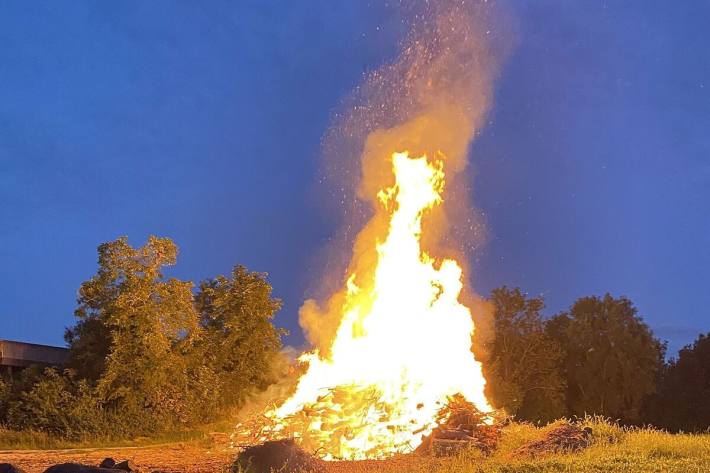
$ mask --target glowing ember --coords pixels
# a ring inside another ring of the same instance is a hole
[[[458,301],[462,288],[462,268],[453,260],[435,261],[421,249],[422,215],[441,202],[444,183],[444,160],[429,162],[426,157],[412,158],[404,152],[392,154],[392,167],[395,178],[394,186],[380,191],[377,198],[390,217],[386,239],[377,245],[377,261],[373,279],[357,287],[355,273],[348,280],[340,324],[327,357],[315,350],[299,358],[308,364],[308,371],[300,378],[296,393],[282,405],[266,415],[276,422],[269,435],[294,435],[305,449],[319,452],[326,458],[364,459],[385,457],[395,453],[412,451],[435,426],[436,414],[452,395],[460,393],[484,412],[491,409],[484,395],[485,382],[479,364],[472,355],[471,344],[474,327],[470,311]]]

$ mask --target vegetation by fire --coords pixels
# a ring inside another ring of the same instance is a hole
[[[40,431],[75,440],[87,437],[127,438],[179,429],[216,420],[238,407],[252,394],[273,382],[284,364],[280,354],[282,332],[270,322],[282,302],[273,298],[264,274],[250,272],[237,265],[230,276],[220,276],[202,282],[194,293],[192,282],[164,277],[162,268],[176,263],[177,247],[169,238],[151,237],[144,247],[132,248],[125,237],[99,246],[99,268],[97,274],[83,284],[79,290],[76,325],[65,331],[71,354],[64,370],[31,368],[0,382],[0,423],[12,429]]]

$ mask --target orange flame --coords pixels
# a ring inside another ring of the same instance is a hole
[[[294,436],[302,447],[327,459],[360,459],[381,458],[414,450],[436,426],[438,413],[452,395],[459,394],[485,412],[492,410],[484,394],[485,383],[480,364],[472,353],[473,320],[471,312],[463,303],[463,258],[453,259],[459,249],[451,240],[471,242],[475,238],[461,237],[461,233],[479,228],[468,202],[463,176],[471,140],[484,123],[500,55],[505,54],[505,46],[489,25],[496,15],[487,2],[457,1],[423,2],[412,11],[411,30],[396,61],[371,73],[350,99],[352,105],[326,136],[324,147],[328,172],[337,188],[346,218],[348,235],[372,209],[372,217],[354,238],[345,287],[335,292],[327,286],[329,296],[319,302],[307,299],[299,312],[301,325],[314,350],[300,357],[306,369],[290,399],[266,414],[269,422],[255,426],[257,440]],[[335,267],[344,249],[334,252]],[[433,258],[434,251],[448,258]]]
[[[434,427],[436,414],[452,395],[459,393],[483,411],[491,410],[484,394],[485,381],[480,366],[470,350],[474,327],[470,311],[458,301],[462,288],[462,268],[453,260],[448,259],[438,262],[421,250],[422,214],[441,202],[444,183],[443,160],[429,162],[426,156],[411,159],[406,152],[392,154],[392,166],[395,177],[394,186],[381,190],[378,195],[380,203],[391,215],[386,239],[377,245],[377,260],[373,284],[367,289],[355,285],[355,273],[348,280],[342,318],[329,354],[325,357],[317,350],[303,355],[300,360],[308,363],[308,371],[300,378],[295,394],[282,405],[267,415],[277,421],[276,431],[287,431],[298,438],[307,449],[320,450],[324,457],[353,459],[376,458],[413,450]]]

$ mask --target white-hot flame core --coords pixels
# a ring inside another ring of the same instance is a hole
[[[305,354],[300,358],[308,363],[308,370],[300,379],[295,394],[270,415],[288,429],[290,416],[313,409],[317,414],[305,416],[310,435],[319,440],[327,458],[378,458],[415,449],[434,427],[436,414],[450,396],[459,393],[483,411],[491,410],[484,393],[485,382],[481,369],[471,350],[474,325],[469,309],[458,301],[462,288],[462,268],[453,260],[434,261],[420,246],[423,213],[441,202],[444,183],[443,162],[429,163],[426,157],[410,158],[407,153],[394,153],[392,161],[396,184],[378,195],[383,206],[392,210],[387,238],[377,246],[378,257],[373,282],[369,290],[357,288],[353,274],[348,281],[346,301],[341,322],[328,357],[321,357],[317,351]],[[326,394],[334,388],[346,393],[346,401]]]

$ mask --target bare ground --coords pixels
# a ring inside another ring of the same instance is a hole
[[[127,459],[134,463],[141,470],[149,473],[154,470],[179,473],[212,473],[227,472],[234,456],[234,451],[224,448],[209,449],[197,445],[189,444],[168,444],[145,447],[135,447],[87,449],[53,450],[28,450],[0,451],[0,463],[5,462],[11,463],[24,469],[29,473],[41,473],[49,466],[60,463],[73,462],[94,465],[98,465],[105,457],[111,457],[119,461]]]
[[[89,449],[47,450],[10,450],[0,451],[0,463],[5,462],[11,463],[24,469],[29,473],[41,473],[51,465],[69,462],[97,465],[106,457],[111,457],[118,461],[127,459],[134,463],[141,471],[149,473],[154,470],[178,473],[219,473],[228,472],[237,452],[230,448],[219,446],[210,449],[193,444],[166,444],[146,447],[132,447]],[[357,461],[327,462],[328,471],[334,473],[379,473],[408,471],[413,462],[420,466],[423,461],[431,462],[433,467],[437,460],[408,456],[390,458],[385,461]]]

